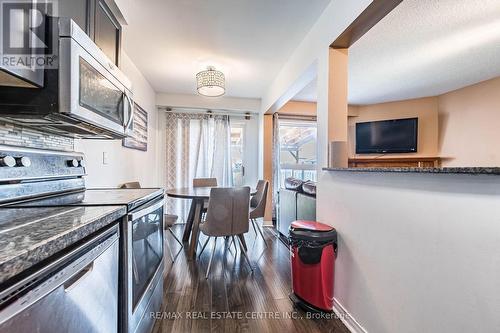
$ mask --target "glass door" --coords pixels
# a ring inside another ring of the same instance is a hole
[[[231,148],[231,162],[232,170],[233,186],[243,186],[245,183],[245,168],[244,164],[245,124],[231,124]]]
[[[316,181],[316,170],[317,154],[316,150],[317,144],[317,126],[316,121],[298,120],[280,120],[279,127],[279,141],[280,147],[279,149],[280,187],[284,187],[284,180],[289,177],[294,177],[305,181],[308,180]]]
[[[161,263],[163,255],[163,204],[153,211],[149,212],[142,216],[132,220],[132,289],[133,309],[137,305]]]

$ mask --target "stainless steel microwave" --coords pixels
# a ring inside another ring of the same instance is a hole
[[[85,33],[75,22],[67,18],[52,18],[58,22],[53,25],[56,31],[49,31],[53,38],[57,38],[56,57],[58,64],[57,68],[45,69],[43,88],[7,87],[0,87],[0,120],[17,123],[26,126],[61,135],[82,138],[123,138],[132,132],[134,107],[131,83],[127,78]]]

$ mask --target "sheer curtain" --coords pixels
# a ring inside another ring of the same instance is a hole
[[[192,179],[210,177],[217,178],[219,186],[232,186],[232,179],[230,149],[230,125],[229,116],[201,114],[175,113],[166,113],[166,183],[168,188],[188,187],[192,185]],[[167,213],[177,215],[185,219],[189,208],[190,201],[186,200],[167,198]]]

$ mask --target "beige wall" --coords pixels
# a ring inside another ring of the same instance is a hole
[[[446,158],[442,161],[444,166],[500,166],[500,151],[497,147],[500,141],[500,77],[486,81],[439,96],[439,138],[440,156]]]
[[[294,115],[300,115],[315,116],[316,114],[316,103],[312,102],[288,101],[282,108],[277,111],[279,114]]]
[[[419,121],[418,128],[418,153],[397,154],[393,157],[407,157],[411,156],[420,157],[433,157],[438,156],[438,97],[423,98],[394,102],[369,105],[349,106],[349,112],[350,116],[348,120],[348,135],[349,157],[367,157],[371,155],[355,155],[355,124],[361,122],[392,119],[403,118],[418,117]],[[372,156],[378,156],[381,154],[376,154]]]
[[[264,178],[270,182],[270,186],[268,192],[265,214],[264,221],[272,221],[272,205],[273,181],[273,160],[272,156],[273,138],[273,115],[264,115],[264,128],[263,132],[264,136],[263,141],[263,174]]]

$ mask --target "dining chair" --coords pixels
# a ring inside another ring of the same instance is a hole
[[[123,184],[120,188],[125,189],[136,189],[141,188],[140,182],[135,181],[133,182],[128,182]]]
[[[218,186],[216,178],[194,178],[193,181],[193,187],[216,187]]]
[[[218,187],[217,178],[194,178],[193,181],[193,188],[200,187]],[[204,218],[206,214],[208,207],[208,201],[205,201],[202,210],[202,217]]]
[[[264,237],[263,232],[256,219],[259,218],[264,218],[268,192],[269,184],[268,180],[259,180],[257,184],[256,190],[257,190],[256,194],[251,198],[250,205],[251,209],[249,215],[255,233],[257,238],[257,229],[264,242],[267,248],[267,242]]]
[[[248,232],[249,228],[249,211],[250,187],[236,187],[232,188],[211,188],[208,210],[205,221],[199,227],[202,233],[208,237],[200,252],[200,257],[210,238],[214,237],[213,246],[205,278],[208,278],[217,244],[217,237],[224,237],[222,238],[230,237],[236,244],[235,235],[240,246],[241,252],[244,256],[253,273],[253,269],[245,249],[238,235]]]

